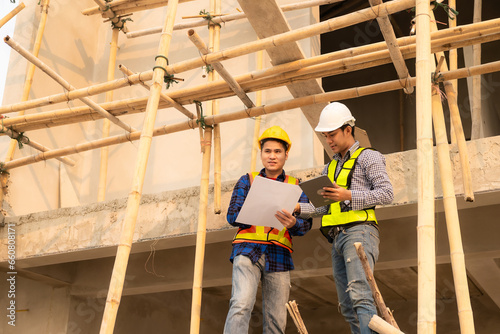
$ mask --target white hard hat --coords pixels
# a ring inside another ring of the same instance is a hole
[[[341,127],[345,124],[350,124],[348,125],[354,126],[355,119],[352,115],[349,109],[344,104],[337,102],[332,102],[325,107],[322,111],[320,117],[319,122],[315,129],[316,132],[328,132],[333,131]]]

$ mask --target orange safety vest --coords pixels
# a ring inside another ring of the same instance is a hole
[[[266,244],[274,244],[285,248],[292,252],[293,252],[292,246],[292,239],[287,229],[285,228],[279,230],[275,228],[263,226],[252,226],[248,228],[239,228],[233,240],[233,244],[247,242]],[[299,183],[296,178],[286,175],[284,182],[297,185]],[[253,179],[260,173],[254,171],[253,173],[249,173],[250,185],[253,183]]]

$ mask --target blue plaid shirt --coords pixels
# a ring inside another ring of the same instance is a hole
[[[266,265],[265,270],[269,272],[277,272],[293,270],[294,267],[290,251],[283,247],[272,244],[264,244],[248,242],[244,242],[234,244],[230,258],[231,263],[236,255],[243,255],[249,257],[253,264],[257,262],[264,253],[266,260]],[[235,221],[250,189],[250,180],[247,173],[239,179],[234,188],[227,214],[227,220],[230,225],[238,227],[249,228],[251,225],[241,224]],[[308,232],[312,226],[312,219],[304,219],[296,217],[296,223],[292,228],[288,229],[290,236],[301,236]],[[308,203],[309,201],[306,195],[302,192],[299,203]],[[285,171],[275,179],[280,182],[284,182],[285,178]],[[262,169],[258,175],[266,177],[265,169]]]

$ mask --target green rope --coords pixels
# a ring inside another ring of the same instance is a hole
[[[208,22],[208,26],[209,28],[211,24],[215,25],[221,28],[221,26],[220,24],[213,21],[213,16],[210,14],[211,13],[204,10],[201,10],[199,13],[199,15],[203,15],[205,20],[209,21]]]
[[[436,1],[432,1],[430,5],[434,5],[434,10],[438,7],[442,7],[447,14],[447,16],[452,20],[456,19],[454,18],[460,13],[448,5],[444,3]],[[410,11],[414,13],[415,13],[416,9],[414,6]]]
[[[22,149],[24,147],[23,144],[23,140],[26,139],[28,144],[30,141],[30,140],[26,135],[25,137],[24,132],[20,132],[16,138],[12,138],[18,141],[18,145],[19,149]]]
[[[166,89],[169,89],[174,83],[178,83],[173,74],[169,74],[165,68],[161,66],[155,66],[153,67],[153,71],[157,68],[161,68],[165,73],[164,77],[164,81],[166,84]],[[155,56],[155,62],[157,58],[163,58],[166,60],[167,64],[167,66],[169,65],[169,61],[167,57],[163,55],[159,55]]]
[[[0,162],[0,175],[10,175],[10,174],[6,168],[5,169],[5,164],[2,162]]]
[[[204,67],[207,74],[208,74],[214,71],[214,69],[212,65],[210,64],[208,64]]]
[[[200,118],[196,120],[196,124],[199,124],[204,131],[206,127],[211,128],[213,128],[213,126],[207,125],[205,121],[205,116],[204,118],[202,104],[200,101],[196,100],[192,101],[197,105],[199,106],[200,110]]]
[[[112,29],[118,28],[120,31],[124,28],[124,24],[128,21],[134,22],[133,21],[131,18],[127,18],[119,20],[116,24],[112,21],[111,22]],[[116,18],[116,15],[115,16]]]
[[[437,7],[438,6],[444,9],[448,16],[451,20],[454,20],[457,15],[460,14],[456,10],[452,8],[448,5],[447,4],[436,1],[434,1],[430,4],[435,6],[435,10]],[[451,11],[451,15],[450,13]]]

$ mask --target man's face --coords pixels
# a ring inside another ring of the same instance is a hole
[[[350,147],[350,140],[349,142],[350,137],[348,132],[351,131],[350,127],[346,127],[343,131],[341,128],[328,132],[323,132],[322,134],[325,138],[327,143],[335,154],[339,153],[343,156],[347,151]]]
[[[263,145],[261,149],[261,157],[262,163],[267,173],[271,172],[274,173],[281,173],[281,172],[288,157],[288,152],[286,152],[283,144],[277,141],[271,140],[267,140]]]

